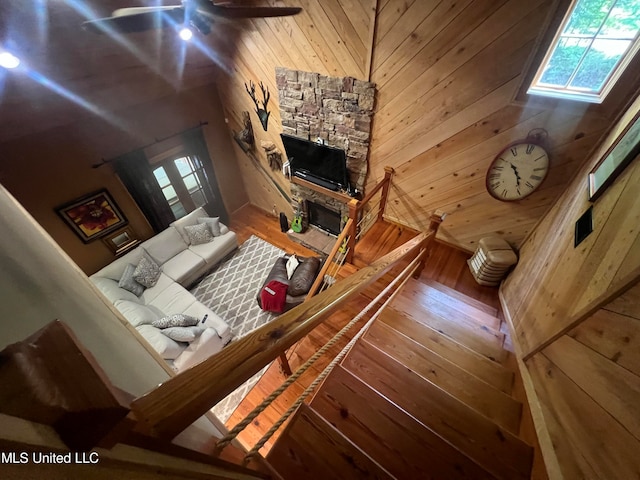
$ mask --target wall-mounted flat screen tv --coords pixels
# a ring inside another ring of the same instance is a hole
[[[348,189],[348,173],[346,165],[346,155],[344,150],[316,143],[301,139],[285,134],[281,134],[282,141],[288,158],[290,162],[292,174],[296,176],[296,172],[300,172],[304,174],[310,174],[344,189]]]

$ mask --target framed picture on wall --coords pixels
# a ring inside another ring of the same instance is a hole
[[[640,112],[634,116],[634,117],[589,174],[588,180],[589,192],[589,201],[595,201],[626,167],[640,152]]]
[[[117,256],[122,255],[136,246],[141,242],[136,236],[130,226],[123,229],[115,231],[104,236],[102,239],[109,249]]]
[[[87,195],[67,203],[57,208],[56,211],[61,217],[80,238],[85,243],[87,243],[104,236],[126,225],[128,221],[106,189],[104,189]]]

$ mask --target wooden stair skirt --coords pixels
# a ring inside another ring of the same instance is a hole
[[[299,410],[278,439],[266,458],[284,479],[361,479],[365,478],[476,479],[529,479],[534,450],[518,437],[523,406],[510,396],[514,373],[501,364],[508,354],[502,347],[505,336],[499,332],[500,323],[494,310],[432,281],[411,280],[348,354],[327,378],[310,403]]]

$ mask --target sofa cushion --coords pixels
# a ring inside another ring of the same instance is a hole
[[[225,343],[217,334],[213,328],[207,328],[203,333],[186,347],[178,358],[176,358],[173,364],[174,368],[178,371],[182,371],[208,358],[212,355],[220,351],[224,347]]]
[[[300,258],[301,262],[289,280],[289,285],[288,294],[292,296],[304,295],[309,291],[317,275],[320,265],[320,261],[317,257]]]
[[[157,328],[164,329],[162,328],[181,327],[194,326],[200,324],[200,319],[189,315],[181,314],[172,314],[153,321],[152,325]]]
[[[141,300],[134,294],[118,286],[118,281],[108,278],[94,275],[90,277],[91,281],[112,304],[119,300],[129,300],[140,304]]]
[[[214,237],[214,241],[199,245],[190,245],[189,250],[200,257],[209,265],[216,264],[226,256],[238,247],[237,237],[234,232],[228,231],[227,233],[218,237]]]
[[[118,283],[118,286],[130,292],[138,297],[144,292],[145,286],[139,283],[134,277],[136,267],[131,264],[127,264],[123,273],[123,274]]]
[[[207,318],[203,325],[206,327],[214,329],[224,344],[228,343],[231,340],[232,334],[230,327],[222,318],[200,302],[196,301],[184,311],[184,313],[195,317],[201,319],[207,314]]]
[[[199,224],[207,224],[213,236],[218,236],[222,235],[220,224],[219,217],[202,217],[197,219]]]
[[[161,330],[146,324],[137,326],[136,329],[141,335],[160,355],[163,359],[172,360],[178,358],[186,347],[185,345],[181,345],[162,333]]]
[[[177,283],[174,283],[162,291],[162,294],[153,299],[149,305],[154,307],[163,312],[164,316],[174,314],[183,313],[194,316],[196,316],[186,310],[193,304],[197,302],[196,298],[183,287]]]
[[[204,208],[200,207],[185,216],[171,223],[170,226],[176,229],[183,239],[185,243],[189,243],[188,237],[184,229],[185,226],[192,226],[198,224],[198,218],[203,217],[207,217],[208,215]]]
[[[92,275],[93,276],[104,277],[109,278],[118,282],[122,276],[127,264],[137,265],[139,262],[143,254],[143,249],[139,247],[119,258]]]
[[[212,241],[214,237],[210,228],[207,224],[199,224],[197,225],[191,225],[185,226],[185,231],[189,239],[189,245],[197,245],[207,243]]]
[[[161,274],[161,270],[157,263],[145,252],[140,260],[133,273],[133,277],[136,282],[147,288],[155,286]]]
[[[142,246],[155,262],[162,266],[168,261],[183,251],[187,249],[188,246],[176,229],[170,227],[144,242]]]
[[[157,311],[141,304],[127,300],[117,300],[114,305],[117,310],[135,327],[145,324],[151,324],[159,318]]]
[[[194,253],[190,250],[184,250],[172,258],[162,265],[162,271],[176,282],[183,283],[194,274],[194,272],[206,266],[204,259]]]
[[[148,305],[166,289],[175,283],[172,279],[163,273],[162,272],[155,286],[154,287],[145,289],[145,290],[140,298],[142,304]]]

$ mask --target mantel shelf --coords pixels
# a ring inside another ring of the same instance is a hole
[[[306,180],[293,176],[291,178],[291,182],[298,185],[305,187],[332,198],[345,203],[349,203],[353,198],[346,194],[339,192],[334,191],[320,186]]]

